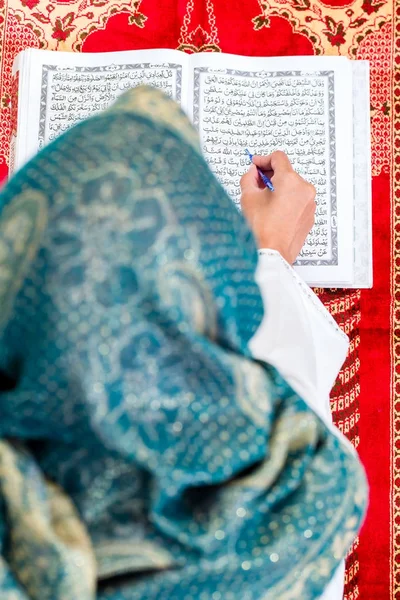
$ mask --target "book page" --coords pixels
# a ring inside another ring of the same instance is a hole
[[[370,116],[370,91],[369,84],[370,80],[369,65],[368,61],[362,60],[351,61],[353,76],[353,126],[354,148],[354,275],[352,288],[371,288],[373,284],[372,230],[372,200],[371,169],[371,139]]]
[[[296,262],[296,268],[309,283],[321,285],[345,285],[351,283],[353,270],[353,198],[352,113],[351,73],[350,64],[345,58],[317,57],[254,58],[224,55],[197,55],[191,57],[190,85],[193,89],[193,96],[189,101],[193,122],[199,131],[206,160],[235,203],[239,203],[240,195],[239,179],[250,165],[244,148],[255,154],[268,154],[275,150],[282,150],[288,154],[296,171],[317,188],[317,203],[316,222]]]
[[[25,104],[25,113],[30,113],[22,121],[20,130],[28,132],[23,155],[18,162],[25,162],[40,149],[75,124],[107,108],[121,94],[128,89],[144,84],[157,87],[180,103],[185,103],[187,86],[186,77],[187,55],[174,50],[151,50],[88,54],[68,53],[34,50],[28,50],[25,54],[22,69],[28,81],[22,100]]]

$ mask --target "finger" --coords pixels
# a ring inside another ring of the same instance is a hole
[[[262,177],[260,172],[258,170],[259,182],[259,188],[262,189],[268,189]],[[274,172],[272,171],[265,171],[260,169],[260,170],[268,179],[272,180],[274,176]]]
[[[256,166],[252,164],[247,172],[241,177],[240,182],[241,191],[243,192],[250,189],[260,188],[262,183],[261,179],[259,176]]]
[[[272,179],[274,175],[274,172],[271,170],[265,170],[263,169],[262,171],[264,175],[265,175],[270,179]]]
[[[288,157],[284,152],[280,151],[276,151],[271,154],[267,156],[263,156],[257,155],[253,156],[253,162],[255,165],[263,170],[263,172],[269,171],[273,171],[275,173],[282,173],[286,172],[293,171],[293,168]]]

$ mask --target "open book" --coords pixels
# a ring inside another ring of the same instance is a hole
[[[175,50],[153,50],[90,54],[64,53],[30,49],[19,54],[13,67],[19,78],[17,133],[12,140],[11,169],[18,169],[42,147],[77,122],[107,107],[122,92],[141,83],[159,87],[181,104],[200,133],[205,157],[216,176],[236,203],[240,200],[239,178],[250,166],[244,148],[255,154],[267,154],[279,148],[288,154],[296,170],[317,188],[317,207],[316,222],[296,262],[296,269],[309,284],[324,287],[371,287],[372,279],[369,66],[367,61],[351,61],[343,57],[285,57],[259,58],[207,53],[190,56]]]

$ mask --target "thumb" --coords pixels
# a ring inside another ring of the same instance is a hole
[[[240,185],[242,193],[250,190],[259,189],[259,177],[257,169],[255,165],[251,163],[249,170],[241,177],[240,181]]]

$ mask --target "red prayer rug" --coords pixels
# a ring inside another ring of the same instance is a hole
[[[349,355],[332,393],[332,407],[336,423],[358,449],[367,470],[371,487],[370,506],[367,521],[348,558],[345,595],[347,600],[400,600],[400,1],[386,0],[0,0],[0,180],[6,177],[12,119],[10,99],[13,93],[11,71],[13,60],[17,53],[27,47],[84,52],[109,51],[158,47],[177,48],[186,52],[225,52],[256,56],[325,54],[348,56],[353,59],[368,59],[371,63],[371,94],[374,272],[374,289],[365,291],[319,290],[320,296],[351,340]]]

